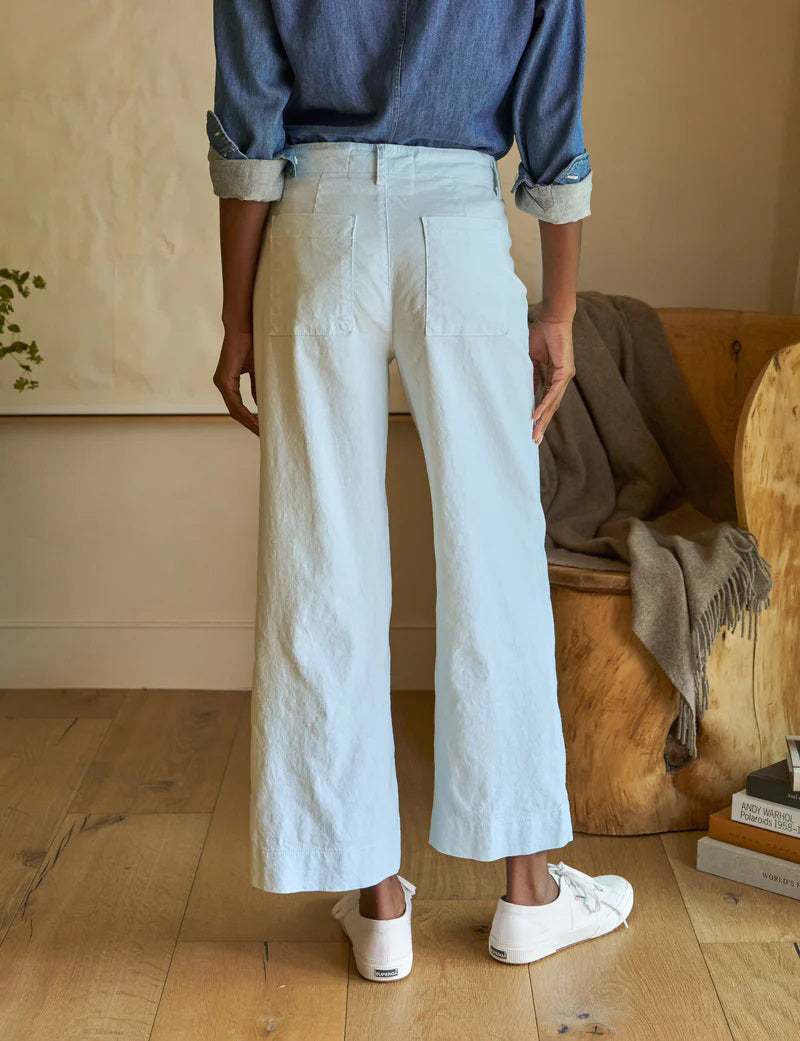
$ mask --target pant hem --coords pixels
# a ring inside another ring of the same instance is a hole
[[[524,855],[563,847],[574,839],[570,814],[568,810],[550,817],[545,814],[534,817],[521,817],[515,820],[491,821],[468,821],[458,824],[448,819],[443,827],[432,821],[428,842],[436,850],[447,855],[484,862],[494,861],[509,856]]]
[[[340,892],[369,887],[399,872],[401,855],[399,843],[365,846],[300,847],[296,846],[251,847],[250,882],[253,887],[269,892],[280,893],[311,892]]]

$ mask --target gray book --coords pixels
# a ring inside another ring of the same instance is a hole
[[[800,864],[724,842],[705,835],[699,839],[697,845],[696,866],[699,870],[796,899],[800,898]]]

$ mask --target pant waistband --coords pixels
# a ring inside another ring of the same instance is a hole
[[[283,154],[291,162],[294,175],[298,177],[326,172],[354,178],[365,177],[380,181],[385,177],[443,176],[470,183],[482,183],[499,188],[499,174],[496,160],[492,155],[472,149],[400,144],[387,142],[379,143],[347,141],[316,141],[288,145]]]

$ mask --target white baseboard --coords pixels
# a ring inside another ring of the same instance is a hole
[[[211,690],[250,689],[253,655],[253,625],[245,622],[149,622],[45,621],[0,622],[0,689],[198,689]],[[391,628],[392,689],[432,690],[436,631],[429,626]]]

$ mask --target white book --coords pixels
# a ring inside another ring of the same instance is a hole
[[[731,804],[731,819],[737,821],[775,832],[800,837],[800,807],[793,807],[748,795],[745,788],[733,794]]]
[[[706,835],[697,840],[696,869],[702,871],[796,899],[800,898],[800,864],[717,840]]]

